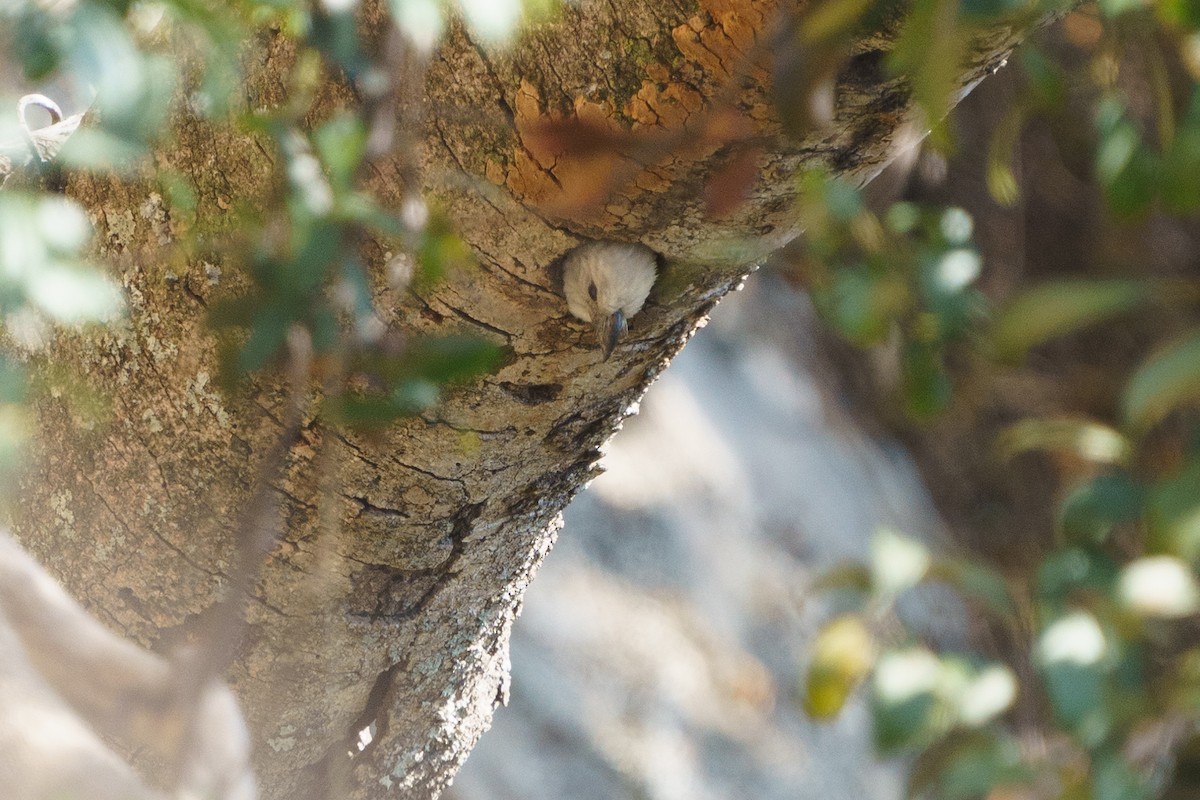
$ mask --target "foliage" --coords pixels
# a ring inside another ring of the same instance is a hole
[[[318,4],[270,0],[224,3],[184,0],[155,5],[103,0],[85,0],[49,11],[30,1],[0,7],[3,40],[20,60],[26,78],[87,88],[92,121],[64,144],[60,160],[72,168],[116,170],[134,178],[145,175],[150,151],[166,131],[180,86],[185,88],[188,112],[253,137],[271,156],[277,190],[268,210],[239,208],[234,229],[217,230],[201,221],[171,246],[180,256],[164,255],[168,261],[200,252],[217,253],[221,270],[245,275],[245,290],[219,299],[209,316],[222,341],[227,386],[287,361],[289,336],[302,331],[317,357],[341,363],[344,381],[325,384],[329,417],[342,424],[375,426],[428,409],[439,399],[439,387],[498,367],[503,353],[494,343],[456,339],[400,342],[383,336],[386,316],[374,305],[361,247],[369,240],[392,247],[395,290],[439,280],[450,270],[471,268],[470,253],[439,212],[414,195],[400,208],[383,208],[361,183],[370,158],[368,126],[362,115],[345,110],[312,126],[310,116],[322,71],[337,70],[370,88],[389,66],[356,29],[356,3]],[[89,227],[81,212],[65,201],[1,195],[0,222],[5,246],[50,254],[45,258],[24,258],[10,294],[54,322],[111,316],[114,294],[99,273],[72,266],[63,258],[84,248]],[[291,88],[287,104],[274,109],[248,109],[228,101],[240,94],[242,40],[247,30],[270,25],[293,40],[299,48],[290,74],[281,77]],[[431,47],[449,9],[436,0],[393,3],[397,23],[420,47]],[[523,12],[521,4],[463,2],[461,11],[479,37],[498,41],[511,33]],[[163,169],[155,177],[178,215],[195,217],[197,189],[191,177]],[[26,224],[26,217],[42,218],[57,212],[62,225]],[[194,45],[181,54],[171,49],[186,39]],[[44,246],[30,231],[47,231]],[[532,4],[529,12],[545,12],[544,4]]]
[[[869,567],[841,567],[823,586],[836,611],[819,636],[800,696],[815,716],[832,717],[860,685],[868,697],[880,750],[913,757],[908,792],[913,797],[1148,798],[1166,794],[1199,729],[1195,634],[1200,608],[1200,334],[1195,277],[1157,277],[1142,264],[1076,270],[1101,275],[1044,280],[995,300],[974,287],[982,268],[962,211],[897,204],[873,214],[852,187],[819,175],[805,178],[805,242],[791,266],[829,325],[856,346],[900,348],[904,403],[911,417],[928,426],[962,400],[956,393],[968,375],[1003,374],[1044,355],[1064,340],[1131,324],[1157,332],[1125,376],[1110,418],[1034,413],[1009,425],[998,438],[992,460],[1008,470],[1027,452],[1047,452],[1066,479],[1055,509],[1056,534],[1030,572],[999,572],[969,557],[943,558],[892,532],[879,533]],[[1097,32],[1083,63],[1061,63],[1032,45],[1020,55],[1025,90],[996,133],[988,158],[988,184],[998,204],[1012,204],[1021,190],[1009,163],[1023,127],[1049,121],[1062,151],[1086,161],[1116,223],[1137,226],[1153,215],[1192,218],[1200,207],[1200,78],[1195,55],[1200,33],[1194,10],[1181,4],[1101,2],[1073,13]],[[989,660],[978,653],[940,652],[921,642],[921,632],[906,626],[898,598],[927,583],[949,584],[1007,645]],[[933,145],[951,149],[953,132],[943,123]],[[926,77],[941,92],[915,94],[925,104],[947,88],[935,73]],[[1003,10],[960,5],[961,17]],[[858,644],[850,650],[837,643],[851,630]],[[1094,128],[1081,132],[1077,121],[1090,114]],[[1147,95],[1130,94],[1129,84],[1150,87]],[[898,59],[920,59],[919,52],[901,49]]]

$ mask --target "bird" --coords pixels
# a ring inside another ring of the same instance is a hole
[[[563,290],[570,313],[578,319],[593,326],[606,361],[628,329],[628,321],[641,310],[657,277],[658,257],[655,251],[641,244],[612,241],[591,241],[578,246],[563,257]]]

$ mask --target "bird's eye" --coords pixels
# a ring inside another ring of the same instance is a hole
[[[589,296],[593,301],[597,301],[597,288],[595,282],[589,284],[588,291]]]

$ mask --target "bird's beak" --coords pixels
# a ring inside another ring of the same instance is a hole
[[[622,310],[618,310],[609,317],[603,318],[596,325],[597,332],[604,354],[604,359],[608,360],[620,340],[628,330],[628,324]]]

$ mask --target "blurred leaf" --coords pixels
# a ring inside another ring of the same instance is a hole
[[[314,133],[313,137],[318,154],[328,170],[331,183],[341,191],[351,188],[356,173],[366,153],[366,129],[362,119],[346,111],[338,114],[320,126]]]
[[[1160,421],[1171,412],[1183,406],[1192,406],[1200,396],[1200,331],[1193,331],[1188,335],[1156,353],[1143,363],[1128,382],[1122,400],[1123,419],[1136,430],[1145,430]]]
[[[1092,766],[1092,784],[1094,800],[1147,800],[1158,795],[1118,752],[1105,751],[1095,757]]]
[[[1127,565],[1122,571],[1118,587],[1121,602],[1132,611],[1142,616],[1164,618],[1177,618],[1192,615],[1200,608],[1200,588],[1190,567],[1179,559],[1169,556],[1151,556],[1138,559]]]
[[[330,11],[323,3],[314,4],[312,16],[311,40],[332,62],[345,71],[352,80],[362,73],[371,64],[364,53],[358,36],[357,25],[353,9]]]
[[[809,46],[819,42],[843,40],[860,27],[864,17],[873,6],[872,0],[824,0],[806,6],[799,22],[800,45]]]
[[[56,322],[71,324],[114,320],[122,314],[125,306],[122,292],[115,282],[93,269],[85,269],[77,266],[46,262],[28,276],[26,285],[29,301]]]
[[[888,651],[879,658],[872,684],[872,706],[876,746],[885,754],[927,742],[940,730],[941,724],[937,718],[937,690],[942,678],[941,665],[932,653],[922,648]]]
[[[1016,607],[1003,577],[998,573],[984,565],[964,560],[939,559],[933,563],[929,571],[929,578],[942,581],[952,586],[967,598],[979,602],[985,608],[1003,619],[1013,619],[1016,613]]]
[[[709,179],[704,188],[705,213],[708,218],[720,218],[734,211],[746,201],[760,175],[758,163],[762,153],[761,148],[748,148],[736,152],[730,160]]]
[[[910,302],[907,287],[899,281],[884,275],[873,273],[862,267],[845,267],[833,273],[833,284],[816,299],[830,317],[832,323],[840,333],[852,342],[860,346],[881,343],[892,328],[894,317]]]
[[[1153,201],[1163,180],[1159,158],[1140,144],[1123,168],[1106,186],[1106,194],[1110,207],[1118,214],[1129,217],[1138,215],[1146,211]]]
[[[996,316],[992,331],[992,342],[997,357],[1006,362],[1022,359],[1029,349],[1056,337],[1068,334],[1135,308],[1150,298],[1147,285],[1133,281],[1097,281],[1063,280],[1044,284],[1025,291],[1010,300]]]
[[[399,367],[401,374],[426,380],[438,385],[464,381],[498,368],[503,360],[503,350],[493,343],[470,336],[450,336],[413,341],[400,360]]]
[[[1013,424],[1002,432],[997,439],[997,448],[1002,458],[1009,460],[1020,454],[1032,451],[1059,451],[1069,453],[1083,460],[1101,464],[1113,464],[1125,462],[1130,456],[1130,446],[1125,437],[1110,427],[1090,420],[1065,418],[1029,418]]]
[[[238,355],[238,366],[242,372],[248,373],[263,368],[279,351],[285,342],[288,329],[297,319],[296,314],[298,310],[276,301],[260,309],[253,322],[248,339]]]
[[[1105,674],[1110,653],[1106,637],[1095,617],[1084,611],[1069,611],[1046,626],[1037,643],[1036,660],[1043,674],[1045,690],[1057,720],[1088,746],[1097,745],[1108,733],[1111,725],[1106,694]]]
[[[989,193],[1002,207],[1013,207],[1020,196],[1020,190],[1012,166],[1015,150],[1025,126],[1029,111],[1022,105],[1017,105],[1007,113],[996,127],[989,142],[987,157],[986,180]]]
[[[804,706],[807,713],[816,719],[828,719],[839,713],[850,695],[874,665],[875,649],[872,635],[860,616],[847,614],[831,620],[821,629],[812,645],[812,658],[807,675],[804,693]]]
[[[32,3],[19,3],[16,8],[0,12],[0,19],[11,18],[11,35],[4,39],[13,49],[13,55],[19,60],[26,79],[35,82],[47,77],[58,68],[65,44],[62,27],[54,25],[52,16]]]
[[[523,14],[523,8],[520,0],[457,0],[471,33],[489,44],[501,44],[507,41],[517,33]]]
[[[880,528],[871,539],[871,563],[872,585],[874,591],[887,598],[893,598],[922,581],[932,562],[928,551],[918,540],[903,536],[888,528]]]
[[[1117,579],[1117,569],[1110,558],[1101,553],[1079,547],[1072,547],[1054,553],[1044,559],[1038,569],[1037,582],[1037,599],[1051,607],[1060,607],[1076,593],[1086,591],[1110,595]]]
[[[845,589],[865,594],[871,590],[871,573],[866,566],[856,563],[846,563],[824,571],[813,584],[811,588],[812,592],[822,592]]]
[[[934,417],[948,407],[952,396],[952,387],[941,360],[941,355],[937,348],[920,342],[910,342],[905,348],[902,357],[903,392],[908,412],[916,419],[923,420]]]
[[[848,49],[837,44],[807,44],[793,40],[780,48],[774,59],[772,90],[775,107],[785,132],[794,139],[800,139],[811,132],[828,126],[833,120],[836,76],[849,56]]]
[[[423,378],[413,378],[401,382],[394,390],[391,396],[392,403],[398,414],[405,415],[417,414],[434,406],[440,398],[440,392],[437,384]]]
[[[915,0],[888,60],[894,73],[908,76],[912,82],[913,100],[924,114],[926,127],[930,128],[930,146],[942,151],[949,150],[952,143],[948,127],[943,122],[957,87],[958,73],[963,58],[965,38],[957,19],[959,0]]]
[[[429,53],[442,35],[445,25],[442,3],[437,0],[388,0],[388,5],[396,25],[422,53]]]
[[[1191,459],[1177,475],[1152,487],[1147,505],[1148,547],[1152,552],[1173,554],[1192,562],[1200,557],[1200,460]]]
[[[930,795],[946,800],[974,800],[981,797],[993,797],[988,791],[999,786],[1029,783],[1035,778],[1032,769],[1023,763],[1019,744],[1010,737],[990,731],[965,733],[942,740],[919,755],[910,774],[906,794],[909,798]]]
[[[1137,521],[1141,516],[1145,494],[1142,488],[1125,473],[1115,473],[1099,476],[1073,489],[1061,503],[1059,511],[1059,524],[1068,542],[1083,544],[1102,544],[1117,526]]]

